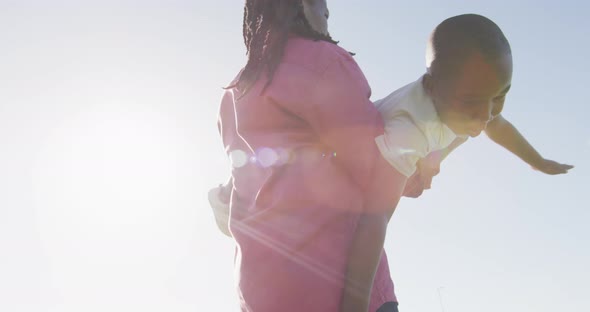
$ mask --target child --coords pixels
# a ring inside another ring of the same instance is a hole
[[[400,173],[407,177],[412,177],[404,192],[405,196],[415,196],[414,191],[429,187],[428,179],[437,173],[437,164],[445,155],[469,137],[476,137],[484,130],[498,144],[505,147],[531,165],[548,174],[566,173],[572,167],[543,159],[515,128],[500,115],[507,94],[511,86],[512,64],[510,45],[497,25],[488,19],[478,15],[468,14],[452,17],[442,22],[433,32],[430,39],[427,56],[427,73],[418,79],[375,103],[385,122],[385,132],[375,140],[384,158]],[[228,201],[233,188],[231,181],[210,191],[209,198],[220,228],[227,236],[232,235],[227,227]],[[361,234],[353,239],[349,262],[356,263],[363,256],[366,243]],[[362,286],[352,283],[344,293],[363,293]],[[349,278],[362,275],[361,269],[353,268],[348,271]],[[424,160],[428,155],[435,160],[433,166]],[[359,224],[357,232],[364,231]],[[347,304],[343,301],[343,309],[348,308]]]
[[[488,137],[520,158],[534,169],[550,175],[564,174],[574,167],[543,158],[512,124],[501,115],[505,99],[510,87],[509,82],[500,89],[488,89],[495,83],[489,81],[490,74],[478,72],[481,68],[477,67],[477,60],[472,59],[469,63],[460,60],[473,53],[472,43],[486,43],[486,35],[496,39],[499,45],[483,46],[480,53],[484,60],[492,58],[504,50],[510,56],[510,46],[506,38],[493,31],[486,33],[471,32],[471,38],[466,38],[458,34],[470,32],[460,27],[470,27],[470,20],[477,20],[482,18],[476,15],[465,15],[449,19],[439,25],[433,32],[428,45],[426,58],[427,74],[423,77],[425,89],[429,94],[438,110],[443,112],[440,118],[448,125],[453,125],[470,114],[476,114],[474,106],[486,107],[490,112],[482,111],[484,117],[489,119],[487,123],[474,124],[466,128],[453,129],[455,133],[464,135],[458,137],[447,147],[432,153],[417,162],[418,171],[408,180],[404,195],[410,197],[418,197],[424,189],[430,189],[432,177],[439,173],[441,161],[460,145],[466,141],[469,136],[474,137],[484,130]],[[389,100],[395,93],[376,103],[382,113],[395,114],[395,108]],[[511,56],[502,65],[511,71]],[[463,116],[452,111],[464,112]],[[463,62],[463,68],[456,67]],[[461,79],[457,79],[460,74]]]
[[[430,189],[432,177],[440,172],[440,162],[469,137],[477,137],[483,130],[496,143],[510,151],[535,169],[550,175],[567,173],[574,166],[562,164],[543,158],[512,124],[501,115],[505,98],[510,88],[510,80],[512,68],[511,58],[507,57],[502,65],[505,77],[503,81],[489,82],[492,68],[485,66],[489,59],[504,53],[510,55],[510,45],[501,33],[494,33],[492,22],[479,15],[461,15],[444,21],[433,32],[428,44],[427,53],[427,73],[414,82],[395,91],[388,96],[375,102],[386,123],[386,134],[376,140],[382,152],[399,171],[410,177],[403,195],[416,198],[425,189]],[[228,205],[231,188],[231,180],[224,184],[209,190],[208,199],[213,209],[219,229],[226,235],[231,236],[227,228]],[[496,38],[497,46],[491,46],[485,51],[477,51],[478,47],[472,46],[485,41],[485,33],[465,37],[459,28],[475,22],[481,23],[488,33]],[[475,120],[466,126],[462,126],[462,120],[468,120],[467,114],[482,114],[481,120]],[[478,72],[482,66],[487,68],[488,72]],[[400,127],[406,128],[406,131],[399,131]],[[467,98],[460,96],[469,94]]]

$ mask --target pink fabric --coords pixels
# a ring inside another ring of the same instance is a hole
[[[234,183],[231,202],[230,229],[237,243],[235,273],[242,311],[254,312],[297,311],[338,311],[349,247],[359,213],[365,211],[368,200],[394,204],[387,190],[396,172],[379,154],[374,138],[383,133],[383,124],[380,116],[369,99],[370,89],[364,76],[354,60],[346,51],[333,44],[299,38],[290,38],[282,61],[276,72],[272,84],[263,92],[263,78],[243,97],[235,90],[228,90],[223,97],[220,113],[219,126],[226,151],[237,163],[232,172]],[[372,292],[370,311],[376,311],[384,302],[396,300],[385,253],[383,252]]]

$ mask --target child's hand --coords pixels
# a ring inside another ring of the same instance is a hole
[[[549,175],[553,175],[564,174],[568,172],[568,170],[573,168],[575,167],[571,165],[563,164],[559,163],[552,160],[544,159],[540,162],[540,163],[535,166],[533,166],[533,169],[537,170]]]
[[[232,236],[228,226],[229,222],[229,213],[230,209],[229,204],[229,200],[224,196],[223,191],[224,189],[221,185],[212,189],[208,193],[208,199],[216,220],[217,225],[220,231],[227,236],[231,237]]]

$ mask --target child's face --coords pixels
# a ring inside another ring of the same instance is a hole
[[[488,122],[501,112],[507,94],[511,86],[512,70],[512,58],[509,53],[495,61],[488,61],[478,52],[474,52],[463,64],[456,77],[447,79],[433,79],[432,85],[429,91],[442,121],[457,135],[476,137],[486,128]]]
[[[310,25],[314,30],[324,35],[328,35],[328,23],[329,11],[327,5],[327,0],[303,0],[304,14]]]

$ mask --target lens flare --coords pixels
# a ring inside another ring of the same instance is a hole
[[[246,165],[248,161],[248,157],[246,153],[244,151],[240,150],[234,150],[230,152],[229,156],[231,163],[234,168],[240,168]]]
[[[257,156],[258,164],[263,167],[266,168],[270,167],[276,164],[279,160],[279,154],[274,150],[270,148],[263,148],[257,151]]]

